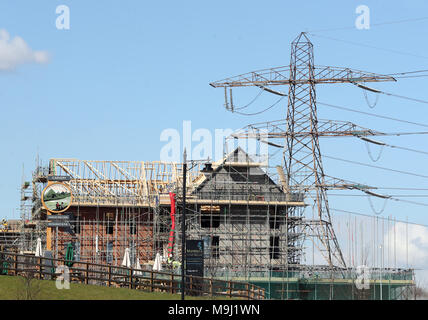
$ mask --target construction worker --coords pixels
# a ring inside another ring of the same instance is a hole
[[[173,260],[170,256],[167,261],[168,263],[168,264],[172,265],[173,270],[174,269],[178,269],[181,265],[181,263],[179,261]]]
[[[180,268],[181,264],[181,262],[177,261],[173,261],[172,263],[173,269],[177,269]]]

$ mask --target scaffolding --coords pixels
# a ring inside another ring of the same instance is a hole
[[[46,241],[46,223],[40,219],[41,204],[38,190],[40,187],[35,180],[31,181],[25,181],[23,176],[20,188],[20,219],[16,226],[14,233],[16,238],[6,246],[6,250],[17,251],[21,253],[31,253],[35,251],[35,249],[37,238],[41,239],[44,244]]]
[[[329,267],[307,263],[308,237],[307,228],[318,221],[304,218],[305,205],[303,192],[290,191],[281,169],[276,166],[271,168],[265,161],[258,162],[238,147],[218,162],[190,162],[186,185],[186,239],[202,239],[204,243],[204,276],[220,279],[247,281],[266,288],[267,295],[273,299],[329,299],[344,297],[350,292],[356,300],[363,293],[355,289],[354,282],[357,276],[355,268],[333,270]],[[172,260],[181,262],[181,243],[182,163],[123,161],[87,161],[72,159],[51,159],[47,167],[37,167],[26,192],[31,194],[32,209],[27,224],[31,222],[35,226],[30,233],[21,233],[23,249],[34,251],[37,237],[41,238],[44,245],[50,240],[52,257],[64,259],[68,247],[72,245],[75,260],[102,264],[121,265],[125,250],[129,248],[131,264],[135,265],[137,258],[143,268],[152,268],[157,252],[161,255],[165,267],[177,272],[167,261],[171,231],[173,235]],[[40,204],[41,191],[55,176],[66,176],[70,178],[65,183],[72,189],[73,199],[71,207],[60,215],[67,216],[69,227],[48,227],[50,216]],[[412,295],[408,292],[414,285],[412,270],[398,269],[389,273],[397,279],[384,285],[391,299]],[[171,209],[171,194],[175,194],[176,226],[172,230]],[[375,290],[364,294],[369,298],[378,298]],[[384,268],[384,278],[388,271]]]
[[[37,212],[37,219],[44,221],[49,218],[39,205],[41,192],[51,176],[67,176],[71,178],[67,183],[73,192],[73,204],[67,212],[70,228],[51,228],[52,249],[54,257],[59,257],[64,253],[68,243],[72,243],[79,258],[91,262],[108,262],[119,263],[125,248],[130,248],[141,261],[150,261],[158,252],[164,256],[171,227],[171,210],[170,193],[182,194],[182,165],[177,163],[125,161],[84,161],[72,159],[51,159],[48,167],[36,169],[32,179],[37,195],[34,200],[33,212]],[[237,149],[218,163],[194,163],[187,174],[188,231],[189,238],[203,238],[206,243],[207,252],[206,256],[208,273],[213,276],[224,268],[236,269],[248,276],[254,271],[264,271],[287,266],[292,267],[300,263],[301,249],[299,242],[303,238],[298,226],[302,216],[297,207],[304,207],[303,196],[299,194],[289,194],[269,177],[262,163],[255,162],[241,149]],[[179,225],[175,230],[175,244],[173,255],[177,261],[181,253],[179,244],[181,230]],[[177,196],[177,208],[182,199]],[[180,209],[176,216],[180,220]],[[207,171],[207,164],[213,172]]]
[[[203,239],[205,251],[205,264],[208,276],[216,277],[224,273],[224,269],[237,274],[244,278],[251,278],[253,273],[277,270],[295,269],[300,265],[303,248],[302,244],[303,238],[302,210],[305,206],[302,194],[294,193],[286,193],[282,186],[274,182],[268,173],[269,169],[264,163],[254,162],[241,148],[237,148],[221,161],[212,164],[208,163],[202,171],[203,175],[187,199],[188,207],[186,217],[187,224],[186,237],[190,239]],[[181,229],[176,230],[176,238],[181,239]],[[180,247],[177,243],[175,252],[180,252]]]

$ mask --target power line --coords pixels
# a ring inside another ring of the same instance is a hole
[[[395,73],[387,74],[385,75],[392,76],[396,76],[410,74],[417,73],[428,72],[428,69],[424,69],[426,70],[419,70],[413,71],[403,72]]]
[[[428,77],[428,74],[423,74],[425,75],[421,75],[407,76],[397,76],[394,78],[399,79],[414,78]]]
[[[352,41],[339,39],[330,37],[323,36],[312,33],[307,33],[313,36],[327,39],[331,40],[350,44],[363,47],[380,50],[397,54],[411,56],[426,59],[428,59],[428,57],[411,53],[405,52],[400,51],[391,49],[383,48],[375,46],[365,44]]]
[[[249,116],[257,115],[260,114],[269,110],[278,104],[281,100],[285,98],[285,96],[280,97],[275,103],[268,107],[258,112],[252,113],[246,113],[235,111],[232,112],[242,115]]]
[[[385,146],[396,149],[400,149],[403,150],[417,153],[424,154],[428,155],[428,152],[415,149],[408,148],[404,147],[396,146],[388,144],[385,144]]]
[[[428,20],[428,17],[423,17],[419,18],[415,18],[402,20],[398,20],[380,23],[370,24],[370,28],[373,27],[383,26],[384,25],[399,24],[403,23],[420,21],[424,20]],[[354,30],[357,28],[354,26],[347,26],[345,27],[329,28],[316,30],[308,31],[308,33],[315,32],[337,31],[340,30]]]
[[[409,175],[414,176],[425,178],[428,178],[428,176],[410,172],[393,169],[379,166],[368,164],[356,161],[339,158],[331,156],[323,155],[323,157],[331,159],[359,165],[364,166],[380,169],[393,172]]]
[[[379,91],[379,93],[384,94],[386,95],[395,97],[412,101],[421,103],[428,104],[428,101],[426,100],[418,99],[405,96],[398,95],[383,91]]]
[[[393,145],[382,142],[377,141],[365,138],[366,137],[359,136],[360,139],[366,142],[368,152],[369,150],[369,152],[370,157],[370,151],[368,147],[368,143],[371,143],[379,145],[383,148],[384,147],[389,147],[395,149],[405,150],[406,151],[418,153],[428,155],[428,152],[426,151],[404,147]],[[377,159],[373,161],[377,161],[379,159]],[[379,156],[380,158],[380,153]]]
[[[331,208],[330,206],[330,210],[334,210],[332,211],[347,213],[355,215],[368,217],[372,218],[375,217],[382,220],[388,220],[388,218],[381,217],[367,214],[359,213],[351,211],[339,209]],[[395,222],[398,222],[408,224],[416,225],[426,227],[428,227],[428,225],[412,222],[401,220],[396,220],[395,218]]]
[[[408,188],[392,187],[376,187],[376,189],[387,190],[398,190],[415,191],[428,191],[428,188]]]
[[[370,88],[366,86],[364,86],[356,82],[353,82],[353,84],[364,90],[364,94],[366,94],[366,91],[372,91],[378,94],[382,94],[386,95],[400,98],[417,102],[421,103],[428,104],[428,101],[426,100],[418,99],[410,97],[399,95],[388,92],[383,91],[378,89]],[[366,99],[367,101],[367,97],[366,95]]]
[[[428,191],[428,188],[415,188],[397,187],[376,187],[376,189],[381,190],[397,190],[414,191]]]
[[[234,110],[240,110],[244,109],[248,107],[257,100],[264,91],[264,89],[260,89],[259,93],[248,103],[245,105],[241,107],[238,107],[234,106]]]
[[[426,203],[422,203],[408,200],[393,198],[391,196],[390,200],[399,201],[399,202],[403,202],[407,203],[412,204],[423,206],[424,206],[428,207],[428,204]]]
[[[367,112],[360,111],[353,109],[345,107],[321,102],[316,102],[319,104],[339,109],[348,111],[367,115],[371,116],[385,119],[400,122],[419,126],[428,128],[428,125],[426,124],[409,121],[381,115]]]
[[[424,73],[428,72],[428,70],[416,70],[418,71],[414,71],[395,73],[387,74],[387,76],[392,76],[396,79],[413,78],[423,77],[427,77],[428,75],[428,74],[416,74],[419,73]]]
[[[386,22],[374,24],[370,24],[370,27],[375,26],[389,25],[394,24],[399,24],[408,22],[412,22],[424,20],[428,20],[428,17],[422,17],[420,18],[415,18],[402,20],[398,20]]]
[[[332,194],[330,193],[327,195],[332,196],[337,196],[354,197],[365,197],[368,195],[362,194]],[[398,197],[396,198],[402,197],[406,197],[404,198],[411,197],[424,197],[428,198],[428,194],[424,195],[389,195],[392,197]]]
[[[423,206],[427,206],[428,208],[428,204],[414,201],[407,200],[396,198],[399,197],[404,197],[400,195],[396,196],[388,195],[388,198],[384,201],[391,200],[401,202],[403,202],[411,204]],[[368,195],[355,195],[337,194],[329,194],[329,196],[348,196],[359,197],[357,196],[364,197],[368,197]],[[428,197],[426,195],[422,197]],[[403,196],[405,197],[407,196]]]
[[[401,202],[403,202],[416,205],[428,207],[428,204],[426,203],[424,203],[413,201],[401,199],[391,196],[388,197],[390,198],[385,199],[385,201],[390,200]]]

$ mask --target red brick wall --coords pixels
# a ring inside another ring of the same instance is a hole
[[[80,222],[80,233],[70,232],[70,229],[62,228],[58,228],[58,242],[56,235],[56,229],[52,228],[52,250],[55,256],[57,251],[59,260],[64,258],[67,244],[71,242],[80,242],[80,261],[97,262],[103,264],[107,262],[107,242],[113,242],[113,258],[112,265],[116,264],[120,265],[123,259],[125,248],[131,248],[132,240],[136,251],[141,263],[154,259],[153,250],[153,216],[147,209],[125,208],[79,207],[71,207],[66,213],[72,213],[76,219],[78,215]],[[136,230],[135,234],[131,234],[129,221],[131,217],[135,217]],[[107,224],[113,225],[112,234],[107,234]],[[98,234],[98,255],[96,252],[96,237]]]

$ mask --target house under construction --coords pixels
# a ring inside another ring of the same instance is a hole
[[[25,220],[38,221],[36,229],[46,230],[46,246],[55,257],[62,258],[68,245],[72,244],[76,259],[93,262],[119,264],[126,247],[130,249],[131,260],[150,261],[158,253],[173,259],[181,254],[179,230],[174,228],[171,206],[181,207],[182,182],[182,165],[175,163],[155,162],[87,161],[64,159],[51,159],[48,168],[39,168],[34,172],[31,218]],[[299,227],[296,223],[302,216],[293,216],[294,211],[289,208],[304,207],[303,195],[285,193],[282,187],[273,181],[265,171],[262,163],[253,162],[243,150],[239,148],[217,163],[200,163],[191,168],[187,176],[187,234],[189,239],[203,239],[205,244],[206,269],[212,277],[225,268],[246,274],[256,271],[266,271],[299,265],[301,253]],[[68,216],[69,227],[47,227],[50,214],[41,206],[40,193],[52,176],[67,176],[71,179],[66,182],[72,190],[73,199],[71,207],[60,215]],[[31,250],[35,236],[28,232],[22,244]],[[177,195],[174,200],[170,199],[172,194]]]
[[[37,166],[31,183],[23,183],[21,203],[22,223],[18,244],[21,252],[34,252],[37,238],[41,238],[45,248],[54,258],[65,258],[67,250],[72,248],[74,260],[105,264],[120,265],[126,248],[129,248],[131,264],[135,264],[137,259],[144,267],[151,267],[157,253],[161,254],[164,262],[181,261],[181,235],[180,224],[183,188],[183,165],[178,163],[131,161],[87,161],[72,159],[51,159],[48,166]],[[303,211],[305,207],[304,194],[288,192],[282,171],[278,167],[275,180],[264,162],[255,162],[240,147],[217,162],[193,162],[188,169],[186,183],[186,229],[187,239],[204,239],[204,274],[208,277],[249,281],[266,288],[269,297],[285,299],[324,299],[361,298],[361,292],[355,289],[354,281],[357,276],[356,270],[302,265],[305,237]],[[43,188],[57,177],[68,177],[64,183],[72,189],[72,202],[69,208],[55,217],[42,206],[41,195]],[[389,295],[391,299],[407,297],[413,285],[413,270],[389,270]],[[64,218],[66,225],[50,227],[53,218]],[[379,298],[375,290],[363,293],[366,298]],[[385,281],[373,274],[373,283]],[[172,268],[172,264],[165,263],[166,268]],[[383,278],[388,274],[384,269]]]
[[[235,111],[232,97],[233,88],[250,86],[280,97],[269,109],[288,96],[287,118],[248,126],[230,138],[243,140],[253,138],[278,150],[283,150],[280,166],[272,167],[237,148],[216,163],[189,161],[186,181],[183,181],[183,163],[129,161],[88,161],[72,159],[51,159],[47,166],[37,165],[31,182],[23,182],[21,202],[21,227],[15,239],[7,238],[11,247],[19,243],[19,251],[33,252],[39,237],[50,255],[61,259],[71,251],[75,260],[117,265],[121,263],[126,249],[129,248],[131,263],[151,264],[159,252],[173,272],[174,261],[181,262],[181,210],[184,193],[186,197],[186,238],[204,240],[204,275],[208,277],[243,280],[265,287],[268,297],[283,299],[403,299],[410,298],[415,283],[413,269],[385,268],[383,264],[384,240],[384,232],[376,232],[378,224],[373,225],[371,264],[370,272],[362,275],[354,262],[357,241],[353,241],[352,224],[348,223],[348,257],[352,257],[352,268],[346,261],[334,227],[327,194],[327,190],[359,190],[369,195],[381,196],[369,191],[372,187],[328,176],[324,172],[319,140],[323,137],[367,137],[385,134],[344,121],[318,119],[316,99],[316,84],[352,84],[364,89],[364,82],[396,81],[394,77],[340,67],[318,66],[314,64],[313,45],[304,31],[291,44],[290,65],[251,72],[211,83],[211,87],[224,89],[226,110]],[[41,198],[42,190],[60,178],[72,194],[71,205],[55,215],[45,209]],[[327,265],[315,265],[315,246]],[[304,214],[305,207],[313,203],[312,218]],[[312,263],[308,263],[307,254],[312,248]],[[368,286],[360,286],[361,275]],[[381,242],[381,255],[375,254]],[[360,250],[365,246],[361,240]]]

